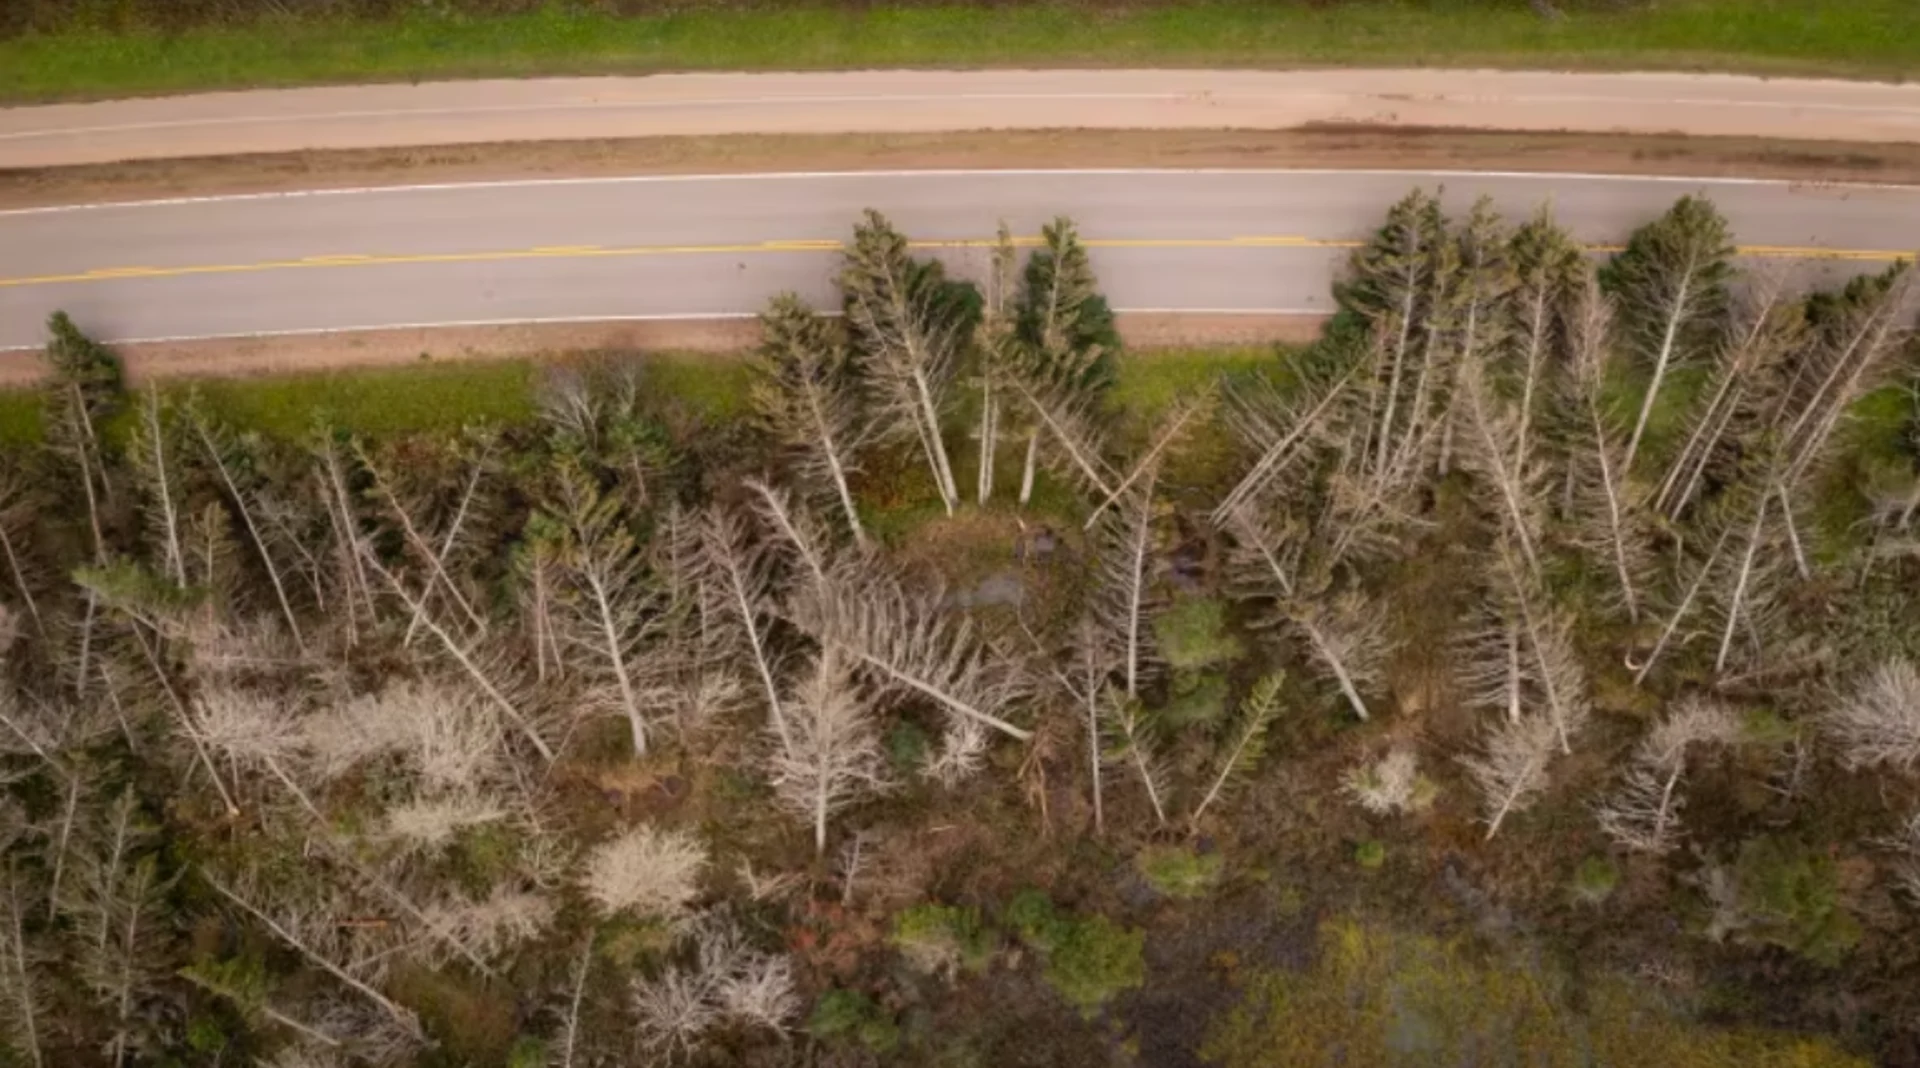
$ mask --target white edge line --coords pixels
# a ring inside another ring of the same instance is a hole
[[[196,204],[434,192],[478,191],[496,189],[667,183],[832,180],[863,178],[1178,176],[1353,176],[1362,177],[1407,176],[1443,179],[1472,178],[1766,187],[1920,192],[1920,186],[1895,183],[1861,183],[1841,181],[1560,172],[1392,169],[1284,168],[1107,168],[1075,169],[1013,168],[736,173],[732,174],[642,175],[570,178],[526,179],[278,191],[61,205],[0,210],[0,217],[191,205]]]
[[[757,312],[725,312],[607,315],[421,322],[130,338],[96,338],[104,345],[139,345],[203,341],[282,338],[412,330],[639,322],[726,322],[758,319]],[[1115,314],[1176,314],[1220,316],[1328,315],[1324,309],[1250,308],[1152,308],[1114,308]],[[44,348],[44,343],[0,345],[0,353],[37,352]],[[836,317],[839,312],[821,312]]]

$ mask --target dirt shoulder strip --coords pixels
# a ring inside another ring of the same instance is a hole
[[[1609,135],[1327,126],[1300,130],[1059,130],[650,138],[279,153],[52,168],[0,169],[0,209],[123,200],[535,178],[662,174],[970,168],[1101,167],[1335,168],[1512,171],[1772,178],[1791,181],[1920,184],[1920,144],[1866,144],[1656,135]]]

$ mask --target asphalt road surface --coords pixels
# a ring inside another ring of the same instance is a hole
[[[215,93],[181,97],[0,109],[0,169],[221,154],[539,140],[745,133],[856,133],[998,129],[1286,129],[1313,123],[1551,131],[1630,132],[1886,143],[1920,141],[1920,85],[1675,74],[1602,74],[1430,70],[1110,71],[893,71],[691,75],[453,82]]]
[[[1744,251],[1812,283],[1882,266],[1920,247],[1920,188],[1650,178],[1363,172],[1048,171],[684,177],[506,183],[221,198],[0,212],[0,349],[37,346],[47,314],[62,308],[100,338],[121,341],[491,322],[693,317],[750,314],[783,289],[829,304],[836,249],[864,208],[876,208],[962,274],[979,276],[999,222],[1028,238],[1057,213],[1076,218],[1113,305],[1124,310],[1323,313],[1331,310],[1327,283],[1350,246],[1377,225],[1388,205],[1415,185],[1444,186],[1448,205],[1461,212],[1483,194],[1514,219],[1546,205],[1585,242],[1607,246],[1688,193],[1706,193],[1727,213]]]

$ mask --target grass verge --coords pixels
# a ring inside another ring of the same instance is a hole
[[[320,421],[366,436],[442,431],[470,425],[512,426],[535,419],[539,361],[530,358],[422,363],[418,365],[232,378],[186,378],[167,381],[164,391],[194,391],[211,411],[236,427],[286,441],[303,437]],[[1276,359],[1270,346],[1237,346],[1212,348],[1148,349],[1131,354],[1120,364],[1114,402],[1130,421],[1157,413],[1176,396],[1220,377],[1244,374]],[[745,414],[750,368],[746,361],[715,354],[665,353],[645,356],[647,388],[707,419],[726,420]],[[33,389],[0,389],[0,448],[31,446],[41,439],[41,397]]]
[[[469,425],[505,425],[533,419],[535,367],[529,360],[429,363],[414,367],[383,368],[247,378],[184,380],[162,387],[174,391],[194,390],[210,410],[232,425],[284,440],[299,439],[322,421],[357,434],[379,437],[403,432],[448,430]]]
[[[1301,65],[1477,65],[1607,69],[1717,69],[1762,72],[1901,78],[1920,67],[1920,6],[1909,0],[1668,0],[1636,10],[1572,11],[1544,18],[1525,3],[1491,6],[1483,0],[1355,0],[1343,4],[1193,2],[1097,11],[1073,4],[724,8],[625,18],[552,6],[530,14],[484,18],[426,14],[379,22],[290,17],[166,34],[150,30],[78,31],[27,36],[0,42],[0,99],[19,101],[357,81],[702,70],[1059,65],[1286,66]]]

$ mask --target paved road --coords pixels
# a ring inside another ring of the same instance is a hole
[[[1113,171],[1109,172],[977,172],[656,178],[517,183],[222,198],[0,213],[0,349],[37,345],[46,315],[62,308],[103,339],[129,340],[501,321],[709,316],[752,313],[783,288],[827,303],[836,246],[864,207],[876,207],[967,275],[981,272],[999,220],[1026,236],[1058,212],[1077,218],[1113,304],[1127,310],[1326,312],[1330,276],[1350,245],[1376,226],[1386,206],[1416,184],[1443,187],[1456,210],[1485,194],[1510,216],[1523,216],[1547,201],[1583,241],[1612,243],[1686,193],[1705,192],[1730,216],[1742,244],[1812,280],[1875,267],[1920,246],[1920,188],[1812,186],[1762,182],[1382,172]]]
[[[0,110],[0,168],[237,153],[560,139],[744,133],[821,133],[1066,128],[1290,128],[1312,123],[1656,133],[1879,142],[1920,141],[1920,86],[1712,75],[1395,70],[1319,70],[1296,72],[1156,71],[1004,71],[658,75],[647,77],[457,82],[242,92]]]

